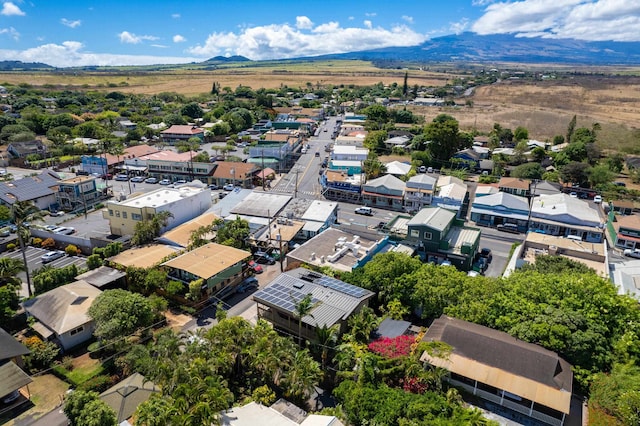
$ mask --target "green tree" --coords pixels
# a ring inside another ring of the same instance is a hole
[[[448,162],[457,151],[471,147],[472,139],[469,135],[460,133],[459,128],[458,121],[446,114],[441,114],[434,118],[432,122],[425,127],[424,132],[427,139],[431,141],[428,148],[434,158],[442,162]]]
[[[285,396],[298,404],[305,406],[309,396],[314,389],[314,386],[319,382],[322,377],[322,372],[319,365],[310,355],[308,350],[304,349],[296,352],[289,367],[284,373],[280,382],[284,390]]]
[[[561,168],[559,172],[561,178],[564,183],[577,183],[581,186],[583,186],[587,183],[589,179],[589,175],[590,167],[588,164],[580,162],[570,162],[570,163]]]
[[[70,425],[75,426],[106,426],[117,425],[117,420],[115,412],[105,403],[100,399],[98,392],[88,391],[76,390],[67,396],[63,410],[66,416],[69,420]]]
[[[617,153],[611,153],[605,161],[611,171],[615,173],[620,173],[624,169],[625,159],[624,155]]]
[[[219,244],[225,245],[237,248],[243,248],[248,244],[247,240],[250,235],[249,225],[247,221],[237,216],[235,220],[227,221],[217,227],[217,235],[216,239]]]
[[[577,122],[577,118],[575,114],[568,124],[566,136],[565,138],[566,142],[571,143],[576,126]]]
[[[29,201],[15,201],[11,208],[11,220],[17,228],[16,234],[17,234],[24,265],[27,265],[26,252],[26,246],[25,242],[28,241],[30,234],[29,224],[43,220],[44,216],[43,212],[38,209],[34,204]],[[31,277],[28,268],[25,268],[25,272],[29,297],[33,296]]]
[[[169,211],[161,211],[156,214],[150,219],[146,219],[136,223],[134,230],[134,234],[130,242],[135,246],[143,245],[151,242],[160,235],[163,228],[167,226],[169,219],[173,217],[173,214]]]
[[[2,257],[0,260],[0,287],[8,284],[18,288],[21,286],[22,282],[17,276],[19,272],[24,271],[24,262],[21,260],[6,257]]]
[[[150,326],[153,322],[157,314],[154,310],[149,300],[140,294],[130,292],[125,290],[116,289],[103,291],[94,301],[87,314],[95,321],[96,325],[94,335],[100,339],[107,341],[112,341],[134,333],[140,329]]]
[[[601,165],[596,165],[590,168],[588,172],[588,179],[591,187],[595,187],[599,185],[605,185],[611,183],[615,179],[616,175],[610,168],[608,164],[599,164]]]
[[[518,126],[515,130],[514,133],[514,137],[516,141],[528,141],[529,137],[528,130],[522,126]]]
[[[512,177],[527,179],[541,179],[545,171],[540,164],[536,163],[526,163],[518,166],[513,169],[511,173]]]
[[[364,142],[364,146],[370,150],[374,153],[384,153],[387,149],[384,143],[387,140],[388,136],[387,132],[384,130],[376,130],[374,131],[370,131],[365,137]]]
[[[194,102],[192,102],[183,106],[180,111],[181,115],[186,116],[187,116],[192,119],[200,118],[203,116],[204,112],[198,103]]]
[[[368,155],[367,159],[363,163],[363,171],[366,176],[368,180],[377,178],[382,175],[386,172],[386,166],[377,158],[379,157],[372,150]]]
[[[298,343],[302,344],[303,340],[302,333],[302,321],[305,316],[309,316],[313,318],[311,311],[315,308],[315,304],[312,300],[312,295],[308,294],[298,301],[294,304],[295,315],[298,320]]]
[[[0,328],[11,329],[11,322],[19,306],[19,298],[17,290],[20,288],[9,284],[0,286]]]

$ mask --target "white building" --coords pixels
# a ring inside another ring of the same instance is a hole
[[[419,174],[412,177],[406,182],[405,189],[404,203],[406,211],[418,211],[431,204],[436,185],[436,179],[433,177],[426,174]]]
[[[168,225],[161,230],[163,232],[201,215],[212,206],[211,191],[206,187],[186,185],[178,188],[163,188],[132,198],[120,202],[112,201],[108,202],[102,216],[110,221],[111,233],[115,235],[133,235],[137,223],[144,220],[150,220],[154,215],[164,211],[169,211],[173,215],[168,221]]]
[[[604,237],[603,226],[605,222],[597,209],[593,207],[587,202],[563,193],[552,195],[541,195],[533,199],[531,210],[531,219],[529,226],[530,230],[540,233],[557,236],[576,236],[587,242],[602,242]]]
[[[338,209],[338,203],[328,201],[314,200],[301,217],[306,223],[302,229],[305,238],[310,238],[314,236],[328,228],[337,221]]]
[[[369,149],[354,146],[346,145],[335,145],[333,151],[332,156],[332,160],[365,161],[367,158],[369,153]]]

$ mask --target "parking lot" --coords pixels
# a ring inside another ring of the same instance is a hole
[[[27,247],[26,252],[27,266],[32,276],[34,271],[41,268],[46,265],[58,268],[64,267],[72,264],[76,265],[78,269],[86,268],[86,259],[82,257],[72,256],[65,256],[43,265],[41,260],[41,256],[49,251],[47,249],[32,247]],[[11,252],[3,253],[2,257],[22,260],[22,253],[18,250]],[[25,284],[23,285],[21,296],[28,297],[28,291]],[[26,274],[23,272],[19,272],[18,277],[25,283],[26,279]]]

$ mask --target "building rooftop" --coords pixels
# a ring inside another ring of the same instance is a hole
[[[60,184],[74,185],[90,181],[94,181],[96,178],[93,176],[84,176],[80,176],[72,177],[60,180],[59,183]]]
[[[189,241],[192,233],[197,229],[203,226],[209,226],[219,217],[213,213],[208,212],[201,215],[170,230],[161,235],[158,240],[160,242],[185,248],[189,245]],[[213,238],[214,234],[209,237]]]
[[[100,399],[113,409],[116,415],[118,424],[130,418],[135,412],[138,406],[149,399],[153,393],[160,392],[160,389],[152,382],[146,379],[140,373],[134,373],[100,394]]]
[[[363,189],[370,192],[374,192],[376,188],[383,187],[400,192],[404,192],[406,186],[405,182],[394,176],[389,174],[385,175],[369,181],[363,185]]]
[[[289,202],[293,198],[288,195],[254,191],[252,193],[230,210],[230,214],[235,214],[268,218],[277,216]]]
[[[409,164],[397,161],[393,161],[385,164],[386,168],[386,173],[393,175],[405,175],[410,172],[412,166]]]
[[[326,222],[336,210],[338,206],[337,202],[326,201],[318,200],[314,200],[309,206],[304,213],[300,219],[307,221]]]
[[[364,301],[372,297],[374,293],[368,290],[348,284],[336,279],[302,268],[298,268],[283,273],[278,276],[266,287],[253,294],[253,298],[256,302],[295,314],[295,305],[307,295],[311,295],[314,306],[310,313],[302,318],[302,322],[314,327],[330,327],[347,319],[354,310]]]
[[[335,416],[316,415],[314,414],[307,416],[307,413],[298,408],[299,414],[292,419],[288,412],[282,413],[275,408],[263,406],[255,402],[251,402],[241,407],[234,407],[221,413],[220,420],[222,426],[253,426],[257,425],[264,426],[344,426]]]
[[[349,175],[343,171],[331,170],[326,170],[325,175],[327,182],[341,182],[348,183],[354,186],[361,186],[363,179],[364,175],[360,174]]]
[[[536,345],[519,340],[507,333],[443,315],[432,323],[423,338],[424,342],[439,341],[446,343],[452,347],[452,351],[447,358],[440,358],[424,353],[420,359],[468,378],[482,382],[568,414],[570,410],[573,376],[570,364],[553,352]]]
[[[631,215],[617,215],[615,218],[616,224],[617,222],[618,228],[622,227],[635,230],[640,230],[640,216],[635,214]]]
[[[250,257],[251,253],[240,249],[215,243],[209,243],[163,263],[162,265],[177,269],[183,270],[206,280],[214,276],[232,266]]]
[[[511,177],[502,177],[499,182],[498,185],[499,188],[509,188],[525,190],[529,190],[532,182],[528,179],[524,179]]]
[[[214,178],[233,180],[231,179],[244,180],[250,177],[259,170],[258,166],[252,163],[221,161],[223,162],[217,162],[213,175]]]
[[[463,200],[466,196],[467,190],[467,186],[463,184],[452,183],[446,185],[440,186],[437,195],[440,198],[444,198],[458,200]]]
[[[161,244],[151,244],[140,247],[135,247],[122,252],[108,259],[111,262],[126,267],[132,266],[142,268],[149,268],[157,265],[169,256],[179,252],[179,248]]]
[[[500,192],[496,185],[495,184],[491,185],[492,184],[478,184],[475,191],[475,196],[478,197],[482,197],[488,195],[495,194],[499,192]]]
[[[7,205],[11,205],[17,201],[29,201],[55,194],[57,191],[57,187],[60,176],[54,172],[47,170],[36,176],[30,176],[8,182],[0,182],[0,200]]]
[[[118,203],[111,201],[107,204],[118,204],[122,206],[139,208],[152,207],[158,207],[187,198],[208,189],[191,186],[182,186],[178,188],[160,188],[145,194],[128,199]]]
[[[205,132],[204,130],[195,126],[189,125],[173,125],[167,129],[162,131],[161,134],[185,134],[194,135]]]
[[[0,328],[0,361],[7,360],[24,355],[30,354],[30,350],[2,328]]]
[[[629,260],[622,263],[611,263],[610,266],[611,271],[610,272],[611,279],[617,289],[618,294],[622,295],[626,294],[640,300],[640,260]]]
[[[428,207],[422,209],[408,221],[407,226],[426,225],[434,229],[441,231],[444,230],[454,219],[457,213],[438,207],[434,208]]]
[[[349,272],[358,267],[366,256],[380,250],[382,245],[386,245],[386,238],[376,234],[363,232],[356,234],[348,232],[335,228],[328,228],[304,243],[299,247],[287,253],[287,260],[294,260],[320,267],[330,267],[334,269]]]
[[[409,188],[424,189],[424,187],[429,187],[433,189],[436,183],[436,179],[433,177],[426,174],[418,174],[411,177],[406,183],[406,187]]]
[[[580,199],[571,197],[568,194],[561,193],[553,195],[541,195],[533,199],[531,215],[533,219],[545,219],[567,224],[583,226],[599,227],[604,222],[598,211],[590,206],[588,202]]]
[[[349,154],[358,155],[367,155],[369,151],[367,148],[358,147],[353,145],[334,145],[333,152],[334,155],[351,155]]]
[[[103,266],[86,272],[75,277],[77,280],[86,282],[94,287],[99,288],[106,286],[116,281],[126,277],[126,273],[107,266]]]
[[[91,321],[87,313],[89,308],[95,299],[102,291],[85,282],[81,281],[77,281],[72,283],[58,287],[24,302],[23,305],[26,311],[49,329],[60,335],[79,327]]]
[[[193,151],[189,151],[180,153],[174,151],[168,150],[163,150],[139,157],[140,160],[151,161],[158,161],[181,162],[187,162],[191,161],[193,157],[199,153]]]
[[[480,197],[475,199],[472,205],[480,207],[486,206],[487,207],[493,207],[502,206],[510,210],[525,211],[526,213],[529,209],[529,203],[527,198],[503,192],[500,192]]]

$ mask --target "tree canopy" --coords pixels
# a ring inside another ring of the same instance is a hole
[[[89,309],[88,314],[96,323],[96,328],[93,334],[100,339],[111,341],[132,334],[142,328],[150,326],[154,321],[156,317],[156,313],[152,304],[149,299],[137,293],[132,293],[128,291],[119,289],[103,291],[94,301],[92,305]]]

